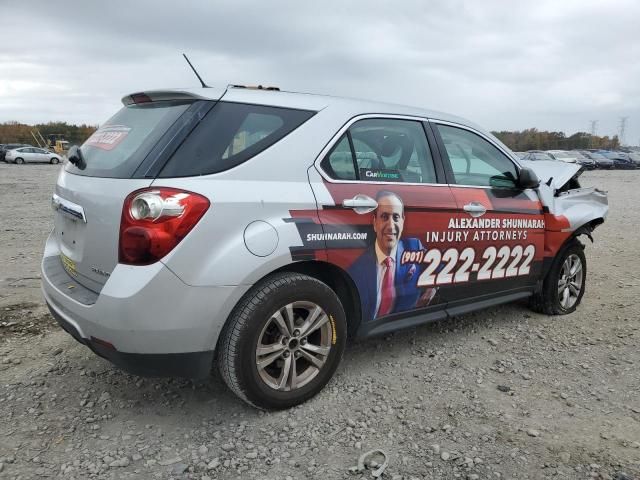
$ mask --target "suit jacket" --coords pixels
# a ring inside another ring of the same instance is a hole
[[[420,288],[416,286],[417,280],[421,272],[420,265],[413,263],[400,264],[403,252],[407,250],[422,250],[423,246],[418,238],[405,238],[398,241],[395,263],[396,267],[394,280],[395,294],[395,303],[391,313],[400,312],[413,309],[421,293]],[[349,267],[348,271],[355,283],[360,295],[363,322],[373,320],[378,299],[377,282],[377,259],[375,251],[375,244],[369,248]]]

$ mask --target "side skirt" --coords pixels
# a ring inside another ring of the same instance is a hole
[[[494,306],[515,301],[529,297],[534,293],[535,286],[527,286],[499,294],[475,298],[471,301],[465,300],[451,303],[444,306],[430,307],[416,311],[390,315],[380,319],[361,324],[355,337],[360,338],[372,337],[437,321],[448,319],[475,311],[484,309]]]

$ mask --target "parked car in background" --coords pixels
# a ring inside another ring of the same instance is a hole
[[[635,169],[636,165],[634,161],[629,158],[626,153],[618,151],[600,151],[597,153],[600,153],[614,162],[614,168],[619,169]]]
[[[532,150],[527,152],[526,152],[525,156],[521,157],[522,160],[535,161],[554,161],[554,158],[553,158],[545,152],[536,150]]]
[[[636,165],[636,167],[640,167],[640,152],[637,152],[634,151],[627,153],[627,155],[631,161],[632,160]]]
[[[27,163],[46,163],[57,164],[62,161],[62,157],[56,153],[41,148],[33,147],[24,147],[10,150],[8,150],[5,155],[6,161],[10,163],[22,164]]]
[[[579,152],[588,158],[589,158],[595,161],[597,168],[604,169],[610,169],[614,168],[614,162],[610,159],[596,151],[582,150]]]
[[[595,161],[582,154],[582,153],[576,150],[573,150],[569,152],[576,157],[578,163],[584,167],[586,169],[591,170],[596,169],[597,166]]]
[[[561,150],[549,150],[545,152],[555,160],[562,161],[568,163],[578,163],[577,158],[572,152]]]
[[[527,154],[527,152],[512,152],[518,156],[518,158],[523,159]]]
[[[5,157],[7,151],[23,147],[31,147],[30,145],[26,144],[13,143],[11,144],[4,144],[0,150],[0,161],[7,161]]]

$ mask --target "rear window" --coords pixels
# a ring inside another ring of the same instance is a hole
[[[86,163],[86,168],[81,170],[69,162],[65,168],[71,173],[81,175],[112,178],[130,178],[147,155],[160,139],[174,123],[190,106],[191,102],[154,102],[152,103],[130,105],[124,107],[97,130],[81,147],[82,153]]]
[[[315,114],[310,111],[257,105],[226,102],[218,102],[178,149],[162,170],[159,176],[164,178],[202,175],[216,173],[230,169],[246,161],[276,143]]]

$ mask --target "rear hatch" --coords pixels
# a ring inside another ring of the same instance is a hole
[[[81,150],[85,165],[81,168],[68,162],[59,176],[52,201],[55,213],[53,238],[59,248],[62,263],[66,270],[77,282],[95,292],[99,292],[118,262],[119,231],[124,200],[133,191],[150,186],[153,180],[154,165],[165,156],[169,154],[199,119],[203,108],[210,108],[212,103],[193,99],[153,101],[148,97],[144,97],[145,103],[127,105],[103,125],[82,145]]]

